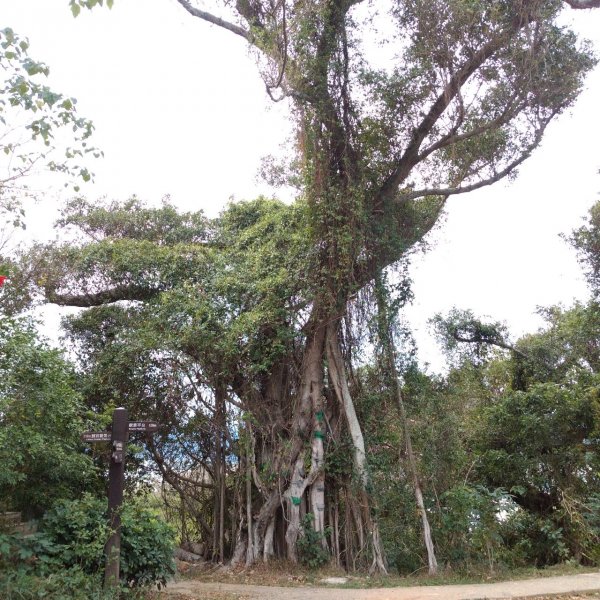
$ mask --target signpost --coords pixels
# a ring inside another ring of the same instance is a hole
[[[116,408],[113,413],[112,426],[111,431],[93,432],[84,432],[81,437],[84,442],[112,442],[109,472],[108,503],[108,516],[110,531],[110,536],[105,546],[106,562],[104,584],[105,588],[117,588],[119,583],[120,557],[120,540],[121,528],[120,507],[123,499],[125,455],[129,432],[140,432],[153,433],[158,430],[158,423],[150,421],[137,421],[129,422],[126,408]]]

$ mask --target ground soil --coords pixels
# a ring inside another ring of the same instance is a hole
[[[600,600],[600,586],[600,572],[587,572],[574,575],[505,581],[482,584],[427,585],[421,586],[376,588],[326,587],[311,584],[302,586],[260,585],[186,579],[172,583],[158,596],[162,600],[373,600],[478,600],[535,598],[539,600]]]

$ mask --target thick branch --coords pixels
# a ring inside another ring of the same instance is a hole
[[[600,8],[600,0],[564,0],[571,8],[576,9],[583,9]]]
[[[454,331],[451,335],[456,341],[464,343],[481,343],[501,348],[512,352],[524,358],[528,359],[530,357],[512,345],[500,340],[495,340],[478,335],[474,335],[470,337],[463,336]]]
[[[48,302],[62,306],[84,307],[85,308],[109,304],[124,300],[135,301],[139,301],[148,300],[156,296],[160,290],[137,286],[118,286],[114,288],[94,293],[85,294],[62,294],[56,293],[55,288],[47,286],[45,289],[45,295]]]
[[[447,147],[483,134],[509,122],[518,112],[522,107],[522,105],[513,104],[508,106],[498,117],[468,131],[459,134],[454,130],[443,136],[437,141],[433,143],[420,153],[417,160],[420,162],[437,150]]]
[[[250,41],[251,37],[249,32],[241,27],[205,11],[199,9],[192,6],[188,0],[177,0],[181,6],[182,6],[192,15],[213,24],[225,29],[249,41]]]
[[[509,164],[503,169],[492,176],[472,184],[464,186],[445,188],[427,188],[400,195],[397,200],[403,202],[418,198],[429,196],[449,196],[467,193],[495,183],[509,175],[528,158],[541,141],[544,131],[551,119],[557,112],[553,112],[551,117],[546,119],[536,133],[534,140],[520,156]]]
[[[407,147],[394,170],[384,183],[379,193],[380,199],[393,195],[399,186],[406,178],[414,167],[419,161],[419,150],[423,142],[432,130],[436,123],[454,99],[460,94],[460,90],[473,74],[490,58],[500,49],[505,46],[508,40],[527,23],[527,18],[523,16],[515,20],[511,28],[486,43],[465,62],[462,67],[454,73],[419,125],[414,130]],[[446,194],[442,190],[441,195]]]

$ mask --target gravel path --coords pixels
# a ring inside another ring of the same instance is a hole
[[[600,572],[574,575],[480,584],[386,588],[361,589],[310,587],[284,587],[215,583],[208,583],[192,580],[181,581],[169,584],[164,595],[178,595],[196,599],[211,598],[216,596],[253,600],[484,600],[518,598],[549,594],[559,594],[600,590]]]

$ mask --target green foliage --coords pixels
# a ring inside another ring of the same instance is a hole
[[[321,567],[328,563],[330,558],[328,550],[323,546],[323,542],[327,533],[316,532],[313,527],[314,515],[308,512],[303,518],[301,524],[301,533],[297,543],[298,555],[301,563],[312,569],[316,569]]]
[[[93,583],[103,576],[105,560],[104,546],[109,534],[105,501],[87,495],[81,500],[63,500],[58,502],[45,515],[40,524],[40,533],[25,538],[5,535],[0,538],[0,557],[11,574],[5,585],[11,585],[10,580],[21,574],[45,578],[52,584],[61,576],[73,585],[77,578]],[[144,506],[142,501],[125,503],[122,510],[121,559],[121,580],[124,587],[144,587],[164,584],[174,574],[173,553],[173,533],[170,527],[158,518],[154,512]]]
[[[578,382],[582,385],[600,371],[600,308],[597,302],[591,301],[586,304],[577,302],[567,309],[557,306],[552,306],[539,309],[539,313],[546,321],[546,326],[535,334],[525,336],[518,341],[518,348],[524,356],[519,365],[522,381],[525,387],[538,382]]]
[[[174,533],[171,527],[161,520],[156,511],[149,509],[142,499],[132,504],[126,504],[122,514],[122,544],[121,549],[122,557],[121,564],[123,581],[135,587],[158,586],[164,586],[175,573],[175,567],[173,558],[174,538]]]
[[[35,195],[23,183],[23,178],[40,168],[60,172],[85,182],[91,180],[91,174],[83,163],[76,162],[90,154],[98,158],[102,154],[88,143],[93,130],[92,122],[79,116],[76,109],[76,100],[54,91],[44,84],[42,80],[50,74],[48,66],[31,58],[28,53],[29,42],[8,27],[0,30],[0,129],[1,134],[0,155],[6,163],[6,170],[0,179],[0,215],[7,215],[16,226],[22,225],[23,210],[20,203],[24,195]],[[60,154],[56,144],[65,131],[72,143]]]
[[[69,0],[71,11],[74,17],[77,17],[80,13],[82,8],[85,8],[89,10],[93,9],[96,6],[102,6],[106,1],[106,5],[110,10],[114,4],[114,0]]]
[[[349,437],[340,440],[327,446],[327,450],[325,454],[325,471],[329,477],[341,481],[347,478],[351,478],[353,474],[354,468],[352,460],[352,443]]]
[[[505,556],[511,559],[512,565],[529,565],[544,566],[556,564],[570,559],[572,555],[572,550],[562,528],[550,518],[542,517],[523,510],[519,510],[511,515],[502,525],[502,536],[506,549]]]
[[[81,382],[88,406],[100,414],[111,403],[128,406],[131,413],[160,421],[166,427],[156,439],[161,453],[178,463],[177,469],[192,469],[199,459],[210,460],[216,437],[204,433],[214,427],[213,414],[206,406],[206,400],[217,388],[247,399],[246,409],[257,410],[261,423],[273,417],[273,407],[264,405],[255,391],[263,389],[268,372],[287,357],[304,336],[297,326],[307,302],[309,248],[305,234],[303,204],[291,206],[265,198],[230,205],[217,219],[207,220],[201,212],[180,214],[169,204],[150,209],[134,198],[126,202],[95,204],[77,198],[68,204],[59,223],[77,242],[73,245],[36,249],[27,262],[40,266],[30,277],[52,297],[60,299],[63,289],[76,290],[83,296],[94,294],[100,280],[116,292],[109,301],[68,319],[66,326],[82,370]],[[121,304],[112,301],[123,297],[122,291],[141,302]],[[189,451],[183,453],[175,435],[182,436]],[[286,412],[285,398],[278,395],[274,399]],[[235,414],[226,416],[233,423]]]
[[[592,494],[586,499],[585,508],[583,515],[585,520],[584,523],[587,535],[587,538],[584,543],[588,558],[594,564],[600,564],[600,493],[597,492]]]
[[[465,400],[461,420],[469,432],[463,443],[473,459],[466,477],[475,481],[478,490],[506,489],[510,491],[512,510],[486,528],[502,539],[503,548],[494,549],[496,559],[509,565],[547,565],[573,558],[592,564],[597,563],[598,530],[592,515],[600,486],[599,471],[600,450],[599,423],[599,314],[597,302],[593,300],[587,304],[576,303],[570,308],[550,307],[539,310],[546,320],[545,328],[518,339],[514,346],[506,343],[506,332],[496,325],[489,327],[470,314],[454,311],[447,320],[437,319],[438,331],[442,331],[452,350],[459,351],[461,359],[449,373],[446,382],[452,394],[460,394]],[[592,220],[572,238],[586,260],[594,259]],[[511,351],[505,356],[485,351],[485,346],[495,346]],[[436,535],[444,544],[444,526]],[[477,346],[483,346],[484,353],[472,354]],[[453,509],[452,514],[459,515],[461,510]]]
[[[500,323],[487,323],[475,317],[473,311],[463,311],[453,308],[445,318],[438,313],[431,321],[436,335],[447,356],[458,362],[467,359],[474,363],[482,363],[491,357],[491,353],[498,348],[510,349],[507,339],[507,329],[505,325]]]
[[[80,500],[59,500],[44,516],[39,529],[50,539],[55,549],[56,566],[61,565],[68,567],[79,566],[85,573],[92,573],[99,572],[101,568],[104,545],[108,535],[108,527],[106,513],[106,500],[87,495]]]
[[[100,575],[90,576],[77,567],[66,569],[58,569],[54,572],[44,576],[33,574],[23,569],[1,571],[0,576],[0,594],[4,600],[37,600],[41,598],[52,600],[116,600],[116,593],[103,590],[102,579]],[[126,597],[134,597],[131,593]]]
[[[90,457],[84,454],[79,438],[88,423],[84,418],[84,410],[81,397],[76,390],[73,371],[58,351],[49,348],[37,338],[33,325],[25,320],[5,319],[0,320],[0,505],[5,509],[18,510],[29,516],[39,516],[58,498],[79,496],[83,490],[97,485],[98,479]]]
[[[103,578],[101,571],[90,572],[84,568],[82,564],[74,564],[72,550],[60,544],[54,536],[44,531],[25,536],[0,533],[0,596],[9,600],[26,600],[40,598],[48,598],[52,600],[65,600],[69,599],[82,600],[92,599],[99,600],[112,600],[116,595],[103,592],[102,585]],[[79,540],[75,548],[86,552],[86,545]],[[104,534],[106,530],[98,526],[96,534]],[[72,557],[68,566],[64,561],[65,555]]]
[[[492,571],[495,563],[502,556],[503,540],[501,536],[501,513],[510,514],[514,509],[511,496],[503,489],[490,490],[482,486],[471,486],[464,484],[458,484],[448,490],[440,497],[441,511],[436,529],[436,541],[440,556],[454,564],[470,565],[487,562]]]
[[[559,501],[559,489],[568,489],[585,485],[582,474],[594,468],[599,440],[597,436],[598,425],[597,420],[600,407],[593,389],[566,388],[552,383],[534,385],[526,392],[516,392],[507,394],[494,405],[484,409],[480,426],[474,436],[480,454],[479,471],[490,482],[503,485],[508,489],[518,486],[524,488],[523,497],[529,492],[541,503],[539,509],[544,510],[543,503],[548,503],[548,508]],[[586,475],[588,486],[595,478],[591,480]]]
[[[578,256],[581,263],[585,270],[592,293],[597,300],[600,295],[600,202],[596,202],[589,211],[589,215],[584,225],[573,232],[569,240],[578,252]]]

